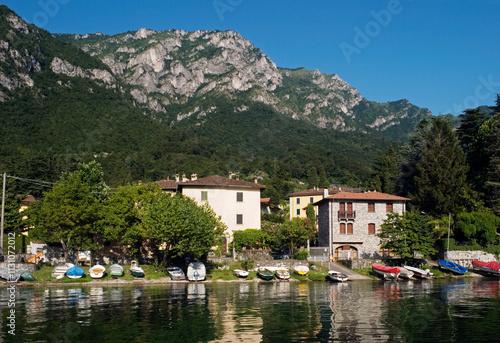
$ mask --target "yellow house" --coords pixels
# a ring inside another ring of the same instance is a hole
[[[356,190],[349,187],[332,187],[330,188],[317,188],[309,189],[304,191],[292,193],[288,194],[290,207],[290,219],[297,218],[306,218],[306,208],[310,203],[312,204],[323,199],[328,196],[334,194],[341,192],[352,192]],[[314,208],[317,217],[318,213],[318,210],[316,206]]]

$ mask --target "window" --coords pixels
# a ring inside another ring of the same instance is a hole
[[[243,192],[237,192],[236,195],[236,201],[239,202],[243,202]]]
[[[346,224],[344,223],[340,223],[340,234],[346,234]]]
[[[375,203],[371,202],[373,203],[368,203],[368,212],[375,212]]]
[[[353,225],[352,223],[348,223],[347,226],[347,234],[348,234],[352,235],[353,233]]]
[[[314,198],[312,197],[310,197],[310,203],[313,203],[314,202]]]
[[[236,217],[236,224],[240,225],[243,224],[243,215],[241,214],[237,214]]]
[[[375,235],[375,224],[373,223],[369,223],[368,226],[368,235]]]
[[[339,212],[341,213],[345,213],[345,202],[340,202],[339,205]]]
[[[393,210],[393,203],[386,203],[386,212],[392,212]]]
[[[208,199],[208,192],[206,191],[201,191],[201,201],[207,201]]]
[[[299,209],[296,210],[297,216],[300,216],[301,210]]]
[[[300,198],[297,198],[296,203],[299,204],[300,204]]]

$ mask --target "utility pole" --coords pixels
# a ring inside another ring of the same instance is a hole
[[[3,252],[4,232],[4,221],[5,201],[6,181],[6,173],[4,173],[3,176],[2,196],[1,214],[0,231],[0,248],[3,256]]]

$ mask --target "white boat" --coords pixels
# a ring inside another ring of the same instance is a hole
[[[114,278],[119,277],[117,276],[122,276],[124,272],[124,270],[122,266],[118,264],[114,264],[109,267],[110,273],[110,275]]]
[[[130,271],[133,277],[144,277],[145,275],[144,270],[140,267],[138,265],[136,261],[134,259],[131,263]]]
[[[281,267],[277,269],[276,268],[275,274],[278,279],[282,280],[286,280],[290,279],[290,272],[287,268]]]
[[[432,274],[429,269],[425,269],[425,270],[418,268],[410,266],[406,266],[405,264],[404,268],[414,273],[414,276],[417,278],[424,279],[428,279],[432,277],[433,276],[433,272]]]
[[[405,279],[411,279],[413,277],[414,273],[414,272],[404,267],[399,267],[400,271],[400,273],[399,277]]]
[[[103,277],[106,270],[107,269],[103,266],[99,264],[97,264],[95,265],[89,269],[89,274],[91,277],[92,278],[101,278]]]
[[[65,275],[67,270],[73,267],[75,265],[71,263],[64,263],[66,264],[56,266],[52,271],[51,276],[57,279],[62,279]]]
[[[0,278],[6,281],[11,282],[18,282],[21,277],[21,273],[14,270],[10,270],[6,268],[0,268]]]
[[[205,280],[206,276],[206,270],[205,266],[202,262],[198,261],[195,261],[197,262],[193,262],[188,265],[187,273],[187,277],[189,281],[201,281]]]
[[[172,280],[175,281],[179,281],[186,280],[186,278],[185,274],[181,268],[179,267],[173,266],[171,267],[167,267],[167,272]]]
[[[304,265],[298,265],[293,268],[293,269],[296,274],[304,276],[308,275],[309,271],[309,267]]]
[[[342,282],[348,281],[348,276],[340,272],[333,270],[329,270],[328,273],[328,277],[331,281]]]
[[[234,272],[236,276],[240,278],[244,278],[248,277],[249,273],[248,271],[239,269],[235,269]]]

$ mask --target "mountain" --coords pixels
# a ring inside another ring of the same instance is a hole
[[[97,159],[103,166],[107,182],[113,186],[139,180],[158,180],[177,173],[194,173],[204,176],[235,171],[249,177],[260,175],[278,180],[292,179],[305,180],[312,167],[325,170],[327,178],[332,182],[358,184],[370,178],[372,161],[376,151],[406,137],[420,117],[429,115],[428,111],[414,106],[405,100],[384,104],[368,101],[339,77],[301,68],[296,70],[278,68],[265,54],[234,31],[205,31],[189,32],[174,30],[158,32],[144,29],[113,36],[101,34],[75,35],[55,35],[26,22],[2,4],[0,11],[0,169],[25,178],[55,181],[62,172],[73,169],[77,162]],[[285,195],[289,190],[282,188],[276,191]]]
[[[277,67],[264,53],[234,31],[203,31],[189,32],[178,30],[154,31],[142,28],[138,31],[109,36],[103,34],[61,35],[56,36],[78,46],[84,51],[104,62],[121,82],[126,85],[138,105],[158,113],[154,115],[171,125],[177,125],[187,118],[194,117],[201,126],[211,114],[218,112],[219,108],[213,104],[215,98],[229,98],[238,100],[233,112],[240,112],[255,102],[266,104],[277,112],[322,128],[375,134],[391,138],[404,139],[406,135],[422,117],[431,115],[430,110],[418,108],[405,100],[380,104],[364,99],[359,92],[338,76],[300,68],[292,70]]]

